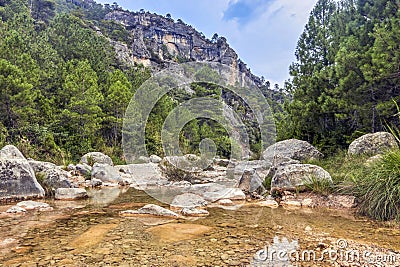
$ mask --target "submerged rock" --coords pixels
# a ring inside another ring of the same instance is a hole
[[[52,209],[49,204],[41,202],[31,201],[24,201],[17,203],[17,205],[16,206],[20,207],[26,210],[36,210],[34,209],[43,210],[48,210]]]
[[[0,150],[0,200],[15,199],[42,198],[45,194],[44,190],[37,180],[34,171],[28,162],[15,146],[7,146]]]
[[[17,206],[13,206],[7,210],[6,213],[23,213],[27,212],[27,210],[21,207]]]
[[[150,215],[157,216],[174,217],[178,218],[179,216],[178,214],[174,212],[154,204],[149,204],[137,210],[132,210],[122,211],[120,214],[124,216],[135,215]]]
[[[194,208],[195,207],[190,207],[192,208],[183,208],[180,213],[184,216],[193,217],[204,217],[209,215],[209,212],[207,210]]]
[[[100,152],[91,152],[86,154],[81,158],[80,163],[88,164],[88,165],[92,166],[96,163],[105,164],[112,166],[114,165],[112,160],[109,156],[104,154]]]
[[[74,200],[86,198],[88,197],[88,195],[85,189],[81,188],[58,188],[55,192],[55,199],[60,200]]]
[[[288,140],[280,141],[268,147],[263,153],[263,157],[265,160],[272,161],[276,156],[293,159],[302,161],[305,160],[322,158],[323,154],[316,149],[315,147],[308,143],[308,142],[296,139],[290,139]]]
[[[348,150],[348,155],[361,155],[359,154],[376,155],[385,152],[392,149],[397,149],[399,148],[395,137],[391,133],[385,132],[378,132],[376,133],[372,133],[364,135],[358,138],[351,143]]]
[[[176,208],[190,208],[203,207],[207,205],[207,201],[202,197],[196,194],[190,193],[183,193],[185,194],[178,195],[173,199],[171,203],[171,207]]]
[[[277,191],[281,192],[286,191],[292,191],[304,189],[304,185],[313,181],[325,181],[332,184],[332,179],[329,173],[322,168],[318,166],[309,164],[283,164],[271,168],[269,176],[272,176],[271,185],[271,194]]]
[[[202,196],[206,201],[213,202],[217,201],[221,199],[242,200],[244,200],[246,197],[242,190],[238,188],[224,187],[226,186],[216,183],[208,183],[204,184],[197,184],[193,185],[187,189],[185,189],[189,191],[188,192]]]

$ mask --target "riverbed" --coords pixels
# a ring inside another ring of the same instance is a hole
[[[224,207],[208,207],[209,216],[204,218],[175,219],[145,216],[127,217],[120,216],[120,211],[139,208],[147,204],[156,204],[168,208],[168,206],[133,188],[112,188],[91,192],[92,197],[86,200],[67,202],[49,200],[44,201],[53,207],[53,211],[31,211],[23,215],[1,215],[0,224],[0,266],[360,266],[360,262],[368,266],[400,266],[400,231],[397,226],[391,226],[356,216],[352,212],[326,209],[282,208],[261,207],[254,203],[238,203],[234,206]],[[4,212],[10,205],[1,205],[0,211]]]

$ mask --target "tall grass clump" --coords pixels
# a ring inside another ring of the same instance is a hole
[[[400,150],[396,150],[387,153],[369,169],[370,171],[366,173],[364,177],[359,177],[353,184],[353,193],[359,198],[359,210],[361,214],[366,215],[372,218],[383,221],[391,220],[395,219],[400,220]]]

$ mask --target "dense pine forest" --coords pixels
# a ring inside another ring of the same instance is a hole
[[[286,104],[284,118],[279,122],[281,131],[279,131],[281,139],[294,137],[308,141],[327,152],[332,152],[345,147],[353,140],[363,134],[391,128],[399,123],[397,116],[400,88],[400,1],[396,0],[385,1],[379,0],[345,0],[339,1],[319,0],[311,13],[309,20],[298,42],[296,53],[297,61],[290,66],[291,81],[285,85],[294,100]]]
[[[0,0],[0,124],[0,146],[11,143],[17,145],[25,154],[35,158],[63,163],[76,159],[88,151],[99,150],[112,155],[115,161],[122,160],[121,141],[122,121],[126,106],[138,87],[151,76],[151,70],[141,65],[128,65],[120,62],[110,40],[129,40],[130,36],[125,28],[115,22],[104,20],[105,14],[120,8],[117,4],[104,6],[90,1],[36,0]],[[291,79],[285,83],[285,92],[271,102],[275,114],[279,139],[296,138],[308,141],[329,154],[347,146],[351,140],[365,133],[378,131],[398,124],[398,109],[400,78],[400,2],[396,0],[387,1],[319,0],[313,10],[297,45],[296,54],[297,61],[290,66]],[[186,127],[181,140],[186,146],[186,152],[195,152],[196,145],[204,136],[215,139],[222,156],[228,156],[231,142],[222,128],[211,121],[199,120]],[[146,130],[148,147],[151,153],[162,155],[159,130],[165,117],[177,104],[177,100],[167,95],[155,107]],[[261,148],[255,132],[252,149],[257,155]],[[208,86],[208,95],[221,94],[221,90]],[[267,81],[262,88],[266,96],[271,97]],[[197,94],[205,94],[199,85],[192,85]]]

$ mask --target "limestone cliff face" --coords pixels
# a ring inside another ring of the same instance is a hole
[[[208,39],[202,34],[180,20],[175,23],[173,19],[146,12],[132,12],[119,10],[115,10],[106,15],[105,19],[114,21],[124,26],[130,33],[133,38],[133,42],[129,45],[128,49],[124,48],[120,49],[122,44],[115,44],[119,52],[123,51],[126,53],[120,57],[126,58],[130,57],[135,62],[158,69],[173,63],[178,63],[192,61],[209,61],[222,63],[242,72],[259,86],[262,82],[257,76],[253,75],[243,62],[239,59],[237,54],[229,45],[224,37],[219,37],[212,41]],[[130,55],[126,54],[129,49]]]

